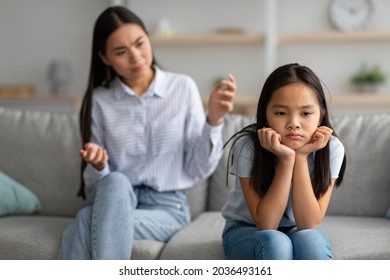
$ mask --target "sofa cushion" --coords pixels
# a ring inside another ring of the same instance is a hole
[[[0,218],[0,259],[17,260],[39,260],[56,259],[60,245],[63,231],[71,220],[70,218],[64,218],[37,216],[8,216]]]
[[[384,218],[370,217],[336,216],[326,215],[319,228],[325,233],[329,240],[332,248],[332,254],[334,259],[355,260],[361,259],[368,260],[390,259],[390,221]],[[209,212],[202,214],[186,228],[174,235],[165,247],[161,255],[161,259],[225,259],[222,244],[222,233],[225,221],[219,212]]]
[[[390,260],[390,221],[384,218],[370,217],[336,216],[326,215],[319,228],[326,234],[331,244],[333,257],[334,259],[355,260],[379,260],[381,259]]]
[[[161,259],[170,260],[210,260],[225,259],[222,244],[222,233],[225,222],[220,212],[206,212],[203,213],[186,227],[174,235],[165,246],[162,252]]]
[[[368,216],[384,217],[387,209],[390,204],[390,173],[388,169],[390,165],[390,152],[389,148],[390,136],[390,114],[380,113],[375,114],[345,115],[339,115],[335,116],[333,121],[335,130],[339,135],[346,148],[348,162],[347,167],[342,185],[334,190],[328,211],[329,214]]]
[[[37,195],[42,205],[42,214],[69,216],[74,216],[83,204],[81,199],[76,197],[80,182],[80,162],[78,153],[81,144],[77,114],[54,113],[35,111],[25,111],[13,109],[0,108],[0,170],[25,186],[29,187],[31,191]]]
[[[40,210],[40,203],[36,195],[27,188],[0,171],[0,216],[4,215],[21,214],[31,214],[36,212]]]
[[[186,194],[189,202],[191,216],[191,220],[193,220],[199,216],[200,214],[206,210],[207,203],[208,187],[208,181],[209,180],[205,179],[197,183],[192,187],[186,190]]]
[[[0,218],[0,260],[47,260],[56,259],[58,254],[62,238],[63,231],[72,219],[67,217],[31,216],[9,216]],[[141,260],[149,260],[158,259],[165,244],[161,242],[149,240],[135,240],[133,244],[133,250],[132,259]]]
[[[229,150],[231,146],[230,142],[224,149],[223,155],[215,171],[209,179],[209,187],[208,202],[207,209],[210,211],[219,211],[223,206],[227,200],[229,189],[226,183],[227,177],[227,165]],[[231,115],[227,115],[224,120],[224,124],[222,134],[223,139],[223,143],[226,143],[230,138],[232,136],[242,128],[250,124],[254,123],[254,116],[249,116],[237,115],[233,114]],[[228,181],[230,177],[229,175]]]
[[[161,252],[165,245],[165,243],[157,241],[151,240],[135,240],[134,239],[131,259],[134,260],[155,260],[159,259]]]

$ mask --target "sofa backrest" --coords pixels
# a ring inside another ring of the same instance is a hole
[[[377,113],[375,114],[337,115],[333,118],[334,128],[339,135],[346,148],[348,162],[343,182],[340,187],[335,189],[329,207],[328,214],[373,216],[384,217],[387,209],[390,205],[390,119],[390,113]]]
[[[346,147],[348,164],[342,185],[334,190],[327,214],[342,215],[356,215],[384,217],[386,210],[390,205],[390,150],[388,150],[390,139],[390,113],[383,113],[379,114],[345,115],[338,115],[333,118],[334,129]],[[216,170],[209,180],[209,198],[207,206],[208,210],[213,211],[220,210],[227,200],[228,192],[226,185],[226,171],[227,165],[228,149],[225,149],[224,154]],[[238,130],[254,121],[253,117],[237,115],[231,115],[225,119],[225,124],[223,132],[223,138],[225,142]]]
[[[43,214],[66,216],[74,216],[84,203],[81,198],[76,197],[80,182],[79,173],[80,164],[78,152],[81,144],[77,114],[54,113],[0,108],[0,170],[33,191],[41,201]],[[335,130],[346,147],[348,162],[343,184],[334,190],[327,214],[376,216],[383,217],[390,204],[390,153],[387,149],[390,141],[390,112],[380,114],[344,115],[338,115],[334,117],[333,122]],[[211,177],[199,183],[187,191],[193,219],[205,210],[214,211],[220,210],[227,200],[228,190],[226,186],[226,175],[228,152],[230,146],[225,148],[223,156],[216,170]],[[254,116],[230,115],[225,118],[223,132],[224,144],[236,132],[245,126],[254,122]]]
[[[42,214],[68,216],[74,216],[83,204],[82,199],[76,197],[80,182],[80,162],[78,153],[81,146],[81,141],[79,136],[78,121],[76,114],[53,113],[36,111],[25,111],[13,109],[0,108],[0,170],[15,180],[27,187],[38,196],[42,206]]]

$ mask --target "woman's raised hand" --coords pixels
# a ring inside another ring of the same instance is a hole
[[[210,125],[214,126],[220,124],[222,119],[226,113],[233,111],[233,102],[235,94],[237,88],[235,79],[233,75],[229,74],[227,80],[223,80],[218,83],[213,90],[210,95],[208,103],[208,113],[207,120]]]

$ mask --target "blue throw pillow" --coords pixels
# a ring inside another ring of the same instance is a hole
[[[30,191],[30,190],[0,171],[0,216],[6,215],[19,214],[31,214],[36,212],[41,209],[40,203],[36,195]]]
[[[389,219],[390,219],[390,208],[389,208],[386,213],[385,217]]]

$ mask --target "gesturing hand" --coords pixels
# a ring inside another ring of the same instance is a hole
[[[330,128],[326,126],[319,126],[312,136],[311,141],[296,151],[297,153],[307,155],[323,148],[326,146],[333,132],[334,131]]]
[[[291,158],[295,158],[295,151],[291,148],[281,143],[281,135],[271,128],[262,128],[257,131],[260,142],[260,145],[265,149],[274,154],[278,157],[279,160]]]
[[[88,163],[94,166],[94,168],[98,170],[102,170],[105,166],[108,160],[108,156],[107,151],[98,145],[94,143],[87,143],[83,146],[85,148],[80,150],[80,156]]]
[[[227,81],[226,79],[218,83],[211,93],[209,98],[208,105],[208,115],[207,119],[209,124],[214,126],[219,124],[226,113],[233,111],[233,103],[235,92],[237,88],[234,76],[229,73]]]

